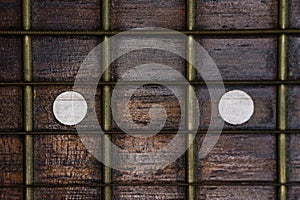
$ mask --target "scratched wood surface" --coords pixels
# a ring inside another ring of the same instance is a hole
[[[122,199],[127,200],[135,199],[148,200],[160,200],[165,199],[169,200],[174,199],[178,199],[183,200],[185,196],[183,187],[171,186],[138,186],[134,187],[126,186],[119,186],[121,187],[117,187],[113,188],[114,192],[113,197],[114,200]]]
[[[0,8],[1,12],[0,13],[0,29],[3,30],[14,30],[21,29],[21,22],[22,24],[21,17],[21,1],[15,0],[6,0],[0,2]]]
[[[23,189],[17,188],[7,188],[9,189],[5,188],[7,189],[0,189],[0,198],[4,200],[21,200],[23,199],[22,194],[23,196]]]
[[[22,77],[22,60],[21,56],[22,54],[21,37],[1,36],[0,39],[0,50],[1,48],[0,55],[0,81],[20,81]]]
[[[300,21],[299,17],[300,13],[300,2],[297,0],[291,0],[289,4],[290,20],[290,27],[296,28],[300,28]]]
[[[73,82],[79,69],[82,62],[91,50],[97,46],[100,42],[100,38],[94,37],[54,37],[46,36],[44,37],[33,37],[33,68],[34,80],[39,81],[48,81]],[[89,71],[84,71],[85,75],[92,76],[94,75]]]
[[[204,48],[209,54],[212,58],[216,64],[222,76],[223,80],[268,80],[277,78],[277,39],[274,37],[200,37],[196,39]],[[198,79],[201,79],[201,77],[198,73]]]
[[[35,194],[35,198],[36,200],[45,199],[49,199],[58,200],[67,199],[86,200],[100,200],[102,199],[101,194],[101,190],[95,188],[79,187],[67,187],[61,188],[57,187],[59,188],[43,188],[36,190]]]
[[[11,86],[7,87],[0,87],[0,120],[0,130],[3,131],[18,131],[22,130],[22,112],[23,114],[22,107],[22,88],[20,87]]]
[[[300,52],[300,38],[298,34],[297,36],[293,36],[289,38],[289,71],[288,75],[291,80],[299,80],[300,78],[300,56],[299,58]]]
[[[83,0],[85,1],[77,0],[73,1],[65,0],[62,1],[58,0],[53,1],[51,0],[44,1],[42,0],[32,0],[32,28],[36,30],[96,30],[101,28],[101,5],[100,0]]]
[[[198,175],[198,181],[259,181],[276,181],[276,139],[275,135],[267,134],[264,135],[260,134],[222,134],[219,139],[216,145],[206,158],[197,161]],[[204,136],[196,137],[198,153],[201,148]]]
[[[197,0],[197,14],[196,23],[198,29],[256,29],[277,28],[278,1],[274,0],[267,1],[261,0],[246,0],[242,1],[228,0]]]
[[[185,0],[172,0],[166,1],[146,0],[132,1],[124,0],[112,0],[112,7],[111,5],[112,12],[111,25],[113,29],[121,30],[125,30],[133,28],[152,27],[160,27],[178,30],[185,28]]]
[[[206,186],[204,187],[200,187],[199,186],[197,195],[198,193],[197,199],[200,200],[205,200],[209,199],[218,200],[224,199],[229,200],[241,200],[239,199],[248,200],[256,199],[263,200],[271,200],[276,199],[276,195],[277,196],[275,187],[265,186]]]
[[[288,125],[290,129],[299,129],[300,127],[300,122],[299,124],[300,116],[300,87],[298,86],[292,86],[294,87],[289,87],[289,101],[288,108],[289,106],[288,121]]]

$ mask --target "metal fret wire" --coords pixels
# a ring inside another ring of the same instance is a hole
[[[288,95],[287,86],[284,84],[280,84],[278,87],[278,129],[282,131],[278,136],[277,141],[278,139],[278,180],[280,184],[285,184],[287,181],[287,146],[286,135],[284,132],[287,128],[287,111],[288,113],[287,105],[287,101]],[[288,64],[288,38],[286,34],[280,34],[278,44],[278,79],[282,81],[287,80]],[[289,11],[288,0],[279,0],[279,28],[283,30],[288,28],[288,21]],[[286,185],[280,185],[278,189],[278,200],[287,200],[287,189]]]

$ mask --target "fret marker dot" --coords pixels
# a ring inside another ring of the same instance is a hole
[[[72,91],[66,91],[68,92],[64,92],[57,96],[53,104],[53,112],[56,119],[61,123],[65,125],[75,125],[79,123],[85,118],[87,111],[87,104],[84,97],[79,93]]]
[[[226,93],[222,96],[218,106],[219,112],[224,121],[228,123],[233,125],[237,125],[242,124],[246,122],[250,119],[254,112],[254,104],[252,99],[246,92],[239,90],[233,90]]]

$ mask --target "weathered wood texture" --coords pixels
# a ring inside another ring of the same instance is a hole
[[[261,0],[247,0],[243,1],[227,0],[197,0],[197,16],[196,23],[198,29],[240,29],[277,28],[278,5],[278,1],[274,0],[267,1]]]
[[[72,82],[74,81],[79,68],[83,61],[90,51],[100,43],[100,38],[94,37],[33,37],[33,68],[34,80],[39,81],[51,81]],[[86,71],[86,76],[93,76],[93,73]]]
[[[100,0],[86,0],[82,1],[78,0],[73,1],[67,0],[59,1],[61,0],[46,0],[48,1],[40,0],[32,0],[32,28],[36,30],[96,30],[101,28],[101,5]]]
[[[66,199],[87,200],[101,200],[101,190],[96,188],[78,187],[67,187],[63,188],[42,188],[35,191],[35,200],[45,199],[58,200]]]
[[[1,1],[0,4],[0,28],[2,30],[14,30],[21,29],[21,23],[22,25],[21,16],[21,1],[17,0],[4,0],[6,1]]]
[[[196,39],[207,51],[212,58],[216,64],[224,80],[262,80],[277,79],[277,39],[274,37],[266,38],[268,37],[257,38],[259,37],[202,37]],[[197,79],[202,79],[199,73]]]
[[[137,199],[144,200],[163,200],[161,199],[171,200],[178,199],[183,200],[185,196],[184,192],[184,188],[180,187],[172,186],[134,186],[136,187],[128,186],[119,186],[121,187],[117,187],[113,188],[114,193],[113,194],[113,199],[116,200],[122,199],[127,200]]]
[[[300,197],[300,187],[298,186],[293,186],[288,188],[288,192],[289,196],[288,194],[288,199],[292,199],[292,200],[296,199],[298,200]]]
[[[300,17],[299,19],[300,13],[300,1],[296,0],[290,0],[290,4],[289,2],[290,7],[289,11],[290,13],[289,18],[290,16],[290,27],[296,28],[300,28]]]
[[[159,182],[174,182],[179,181],[183,182],[185,179],[185,165],[184,163],[185,159],[182,155],[178,160],[174,162],[155,172],[147,170],[151,164],[152,165],[155,166],[154,161],[147,160],[148,166],[142,166],[131,172],[113,171],[113,182],[118,183],[136,183]],[[127,152],[134,153],[138,154],[141,153],[153,152],[163,148],[169,144],[175,135],[160,135],[152,136],[147,138],[143,138],[133,137],[128,135],[122,134],[112,135],[112,142]],[[123,162],[119,164],[123,167],[126,167]],[[170,155],[173,153],[170,151]],[[141,173],[144,171],[146,173]]]
[[[17,81],[21,80],[22,76],[22,60],[21,56],[22,54],[21,37],[3,36],[1,36],[0,39],[0,81]]]
[[[272,200],[276,199],[277,193],[276,195],[276,190],[274,187],[264,186],[207,186],[205,187],[199,187],[197,199],[200,200],[221,200],[225,199],[228,200],[251,200],[255,199],[264,200]]]
[[[298,86],[293,86],[288,88],[289,90],[288,111],[288,125],[290,129],[299,129],[300,127],[300,87]]]
[[[137,1],[119,0],[112,0],[111,12],[112,10],[111,23],[112,29],[125,30],[133,28],[150,27],[160,27],[178,30],[183,30],[185,27],[185,1],[183,0],[158,1],[154,0],[141,0]]]
[[[114,104],[116,110],[122,117],[122,122],[124,123],[128,121],[128,117],[131,117],[134,123],[143,128],[149,123],[151,122],[151,116],[149,113],[150,108],[157,104],[161,106],[165,109],[167,116],[162,112],[155,113],[155,120],[159,123],[164,123],[164,120],[166,120],[162,130],[178,130],[179,126],[181,122],[181,116],[186,114],[181,112],[181,108],[177,98],[174,94],[172,90],[174,90],[179,96],[184,97],[185,92],[183,87],[173,86],[169,89],[165,87],[157,85],[147,85],[140,88],[133,92],[128,105],[131,116],[127,116],[125,112],[122,109],[121,104]],[[119,129],[118,125],[114,121],[113,126],[114,129]],[[120,99],[129,98],[127,97],[122,97],[117,94],[117,98]],[[125,128],[130,129],[130,124],[126,125],[125,123]],[[182,128],[184,129],[185,125],[183,124]],[[182,110],[184,113],[184,107]]]
[[[34,136],[34,155],[35,159],[34,161],[35,183],[53,184],[55,187],[55,184],[96,184],[100,182],[101,178],[101,166],[100,162],[95,159],[86,149],[83,145],[78,136],[64,136],[43,135],[39,136]],[[76,191],[80,194],[82,189],[76,187]],[[71,189],[75,191],[75,188]]]
[[[298,36],[291,36],[289,39],[289,69],[288,67],[289,72],[288,75],[291,80],[299,80],[300,78],[300,37]]]
[[[22,138],[19,136],[0,136],[0,185],[22,184],[23,178],[23,149]]]
[[[157,63],[171,67],[176,70],[178,70],[184,77],[185,71],[185,60],[176,55],[169,52],[164,51],[156,49],[145,49],[143,50],[138,50],[132,51],[120,57],[112,63],[113,80],[117,81],[128,71],[140,65],[146,64]],[[132,45],[138,45],[136,41],[141,41],[138,37],[134,39],[130,38],[121,42],[120,48],[115,50],[117,52],[124,50],[132,49]],[[155,76],[164,74],[166,72],[160,71],[154,71],[146,70],[147,73],[141,74],[137,77],[132,77],[132,81],[137,80],[143,76],[147,76],[147,78],[151,77],[153,81],[157,77]],[[175,39],[171,39],[169,45],[169,49],[183,49],[184,51],[185,44],[181,41]],[[153,38],[153,44],[155,41]]]
[[[0,189],[0,199],[3,200],[23,200],[22,193],[23,195],[23,190],[19,188],[7,188],[5,189]]]
[[[249,94],[252,98],[254,103],[254,113],[250,119],[250,120],[243,124],[234,126],[226,123],[225,122],[224,129],[234,129],[232,130],[241,129],[276,129],[276,91],[277,93],[276,87],[270,86],[226,86],[226,90],[229,91],[235,89],[242,90]],[[205,86],[197,88],[197,93],[200,111],[200,128],[208,128],[210,123],[211,113],[211,106],[218,107],[218,99],[216,102],[211,100],[209,96],[208,90]],[[219,118],[221,116],[216,116]]]
[[[67,86],[38,86],[34,88],[34,129],[37,131],[76,131],[75,126],[67,126],[60,123],[56,120],[53,111],[53,103],[56,97],[61,93],[67,91],[71,91],[73,87]],[[88,114],[84,120],[90,121],[94,125],[98,124],[98,121],[101,122],[101,91],[97,90],[96,97],[92,97],[93,90],[88,86],[84,86],[85,89],[90,92],[91,95],[85,97],[90,100],[87,101],[88,109],[88,113],[92,109],[96,109],[98,119],[93,119]],[[92,127],[85,127],[88,129],[92,130]]]
[[[230,135],[222,134],[219,139],[216,145],[207,157],[197,162],[198,174],[198,182],[205,181],[276,181],[276,139],[275,135],[265,134],[266,135],[258,134],[234,134]],[[196,138],[198,153],[203,143],[203,136]]]
[[[11,87],[0,87],[0,120],[0,130],[3,131],[17,131],[22,130],[22,112],[23,114],[22,107],[22,89],[23,88],[19,87],[9,86]]]
[[[288,136],[288,176],[288,180],[291,181],[300,181],[300,153],[299,149],[300,145],[300,136],[295,134],[292,134]]]

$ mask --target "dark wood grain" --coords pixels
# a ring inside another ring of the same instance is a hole
[[[22,89],[23,88],[10,86],[11,87],[0,87],[0,120],[0,130],[4,131],[5,130],[15,131],[22,130]]]
[[[154,1],[156,0],[140,0],[136,1],[130,0],[112,0],[112,4],[111,9],[112,13],[111,22],[112,29],[123,30],[134,28],[149,27],[160,27],[178,30],[179,29],[185,29],[185,0]]]
[[[288,75],[291,80],[299,80],[300,78],[300,41],[300,37],[298,36],[291,36],[289,39],[289,66],[288,71],[289,69],[289,73]]]
[[[300,143],[300,136],[295,134],[292,134],[288,136],[288,180],[291,181],[299,181],[300,179],[300,155],[299,151]]]
[[[35,192],[35,200],[45,199],[58,200],[66,199],[87,200],[101,200],[101,190],[96,188],[76,187],[77,188],[71,187],[67,187],[65,188],[45,188],[37,189]]]
[[[77,73],[83,61],[90,51],[100,43],[100,39],[95,37],[33,37],[33,66],[34,80],[39,81],[70,81],[70,82],[74,81]],[[88,71],[87,71],[82,72],[89,77],[93,77],[93,73]]]
[[[148,49],[144,50],[138,50],[132,51],[120,57],[115,61],[114,61],[112,65],[113,79],[117,81],[127,72],[135,67],[145,64],[157,63],[159,64],[166,65],[173,68],[173,69],[179,71],[184,77],[185,69],[185,60],[178,56],[169,52],[156,49]],[[158,71],[145,70],[149,73],[145,74],[140,74],[138,78],[141,76],[151,76],[152,80],[155,80],[156,76],[166,72],[164,71]],[[169,45],[175,49],[184,48],[182,41],[175,40],[171,39]],[[129,40],[124,42],[120,48],[120,50],[124,48],[125,49],[130,49],[130,46],[134,45],[138,42],[134,42],[134,40],[128,39]],[[136,78],[132,78],[132,81],[137,80]],[[155,42],[155,40],[152,41]]]
[[[22,76],[22,53],[21,38],[17,37],[5,36],[1,36],[0,39],[0,81],[17,81],[21,80]]]
[[[300,2],[297,0],[291,0],[289,4],[290,8],[289,6],[289,11],[290,15],[289,13],[290,23],[290,27],[296,28],[300,28],[300,17],[299,19],[300,13]]]
[[[142,165],[131,172],[127,172],[114,170],[113,177],[113,182],[120,183],[140,183],[142,184],[148,182],[169,182],[184,181],[185,175],[185,171],[184,156],[181,156],[178,160],[162,168],[157,171],[149,171],[149,166],[155,166],[154,162],[148,159],[146,167]],[[135,137],[123,134],[112,135],[112,142],[119,147],[127,152],[139,154],[142,153],[148,153],[156,151],[163,148],[169,144],[174,137],[174,135],[158,135],[145,138]],[[121,167],[127,168],[124,163],[120,163]],[[170,149],[170,155],[173,153]]]
[[[246,123],[239,125],[232,125],[225,123],[224,125],[224,129],[231,129],[235,130],[240,129],[276,129],[276,87],[270,86],[227,86],[225,91],[230,91],[235,89],[244,91],[249,94],[252,98],[254,103],[254,112],[251,118]],[[211,101],[207,88],[202,86],[196,88],[196,93],[197,93],[200,111],[200,128],[208,128],[210,123],[211,113],[211,106],[218,107],[218,100]],[[221,119],[220,116],[217,116],[218,119]]]
[[[300,87],[298,86],[292,86],[294,87],[289,87],[289,91],[288,110],[288,125],[290,129],[299,129],[300,127]]]
[[[208,155],[206,158],[197,161],[198,169],[198,181],[263,181],[276,181],[276,136],[267,134],[263,135],[259,134],[236,134],[230,135],[222,134],[219,139],[216,145]],[[200,150],[203,140],[203,136],[199,137],[198,136],[196,141],[198,150]]]
[[[43,135],[39,136],[34,136],[34,161],[35,183],[56,184],[95,184],[101,182],[101,165],[92,155],[88,153],[86,149],[81,142],[78,136],[62,136]],[[77,191],[80,191],[80,188],[77,188]]]
[[[200,187],[198,191],[198,194],[197,199],[200,200],[219,200],[223,199],[230,200],[251,200],[255,199],[264,200],[272,200],[276,199],[277,193],[276,195],[276,190],[274,187],[264,186],[208,186],[206,187]]]
[[[14,30],[21,29],[21,22],[22,24],[21,17],[21,1],[15,0],[6,0],[0,2],[0,30]]]
[[[3,200],[23,200],[22,193],[23,195],[23,189],[17,188],[7,188],[5,189],[0,189],[0,199]]]
[[[197,0],[197,14],[196,23],[198,29],[258,29],[277,28],[278,5],[278,1],[274,0],[267,1],[261,0],[237,0],[239,1],[231,0]]]
[[[269,38],[247,37],[235,37],[231,38],[221,37],[202,37],[196,39],[207,51],[212,58],[216,64],[224,80],[256,80],[277,79],[277,40],[275,37]],[[198,73],[198,79],[202,79],[201,78]]]
[[[22,184],[23,178],[23,149],[22,138],[19,136],[0,136],[0,185]]]
[[[300,187],[298,186],[292,186],[288,188],[288,198],[291,199],[299,200],[300,196]]]
[[[166,116],[161,112],[154,114],[157,121],[157,123],[162,123],[166,120],[162,130],[178,130],[181,121],[181,115],[185,116],[184,113],[181,113],[181,108],[178,100],[171,89],[177,92],[179,96],[184,97],[184,88],[177,86],[173,86],[169,89],[165,87],[157,85],[147,85],[139,88],[135,91],[133,91],[133,94],[130,98],[129,105],[128,103],[129,108],[130,116],[135,124],[141,127],[145,127],[149,122],[150,124],[151,117],[149,113],[150,108],[156,104],[160,104],[159,105],[166,110]],[[115,108],[118,113],[122,116],[122,121],[123,123],[127,122],[129,116],[123,111],[120,104],[114,104]],[[119,129],[118,125],[114,121],[113,126],[114,129]],[[118,99],[127,98],[116,94]],[[129,129],[131,127],[124,125]],[[182,128],[186,127],[183,124]]]
[[[184,188],[180,187],[172,186],[139,186],[133,187],[129,186],[125,187],[126,186],[119,186],[121,187],[117,187],[113,188],[113,199],[116,200],[122,199],[125,200],[139,199],[140,200],[158,200],[162,199],[171,200],[178,199],[182,200],[185,199]]]
[[[34,129],[38,131],[76,131],[75,126],[70,126],[64,125],[58,122],[55,117],[53,113],[53,103],[58,95],[66,91],[71,91],[73,87],[67,86],[38,86],[34,88],[34,98]],[[87,100],[88,112],[92,110],[92,109],[96,109],[97,113],[97,119],[92,119],[91,115],[87,115],[84,120],[91,122],[94,125],[101,124],[101,91],[97,90],[96,98],[91,95],[94,91],[88,86],[83,86],[84,90],[90,91],[90,95],[84,97],[89,100]],[[92,130],[92,127],[84,127],[88,130]]]
[[[100,0],[83,0],[85,1],[77,0],[73,1],[69,0],[62,0],[64,1],[56,0],[46,0],[48,1],[40,0],[32,0],[32,28],[36,30],[93,30],[100,29],[101,25],[101,7]]]

